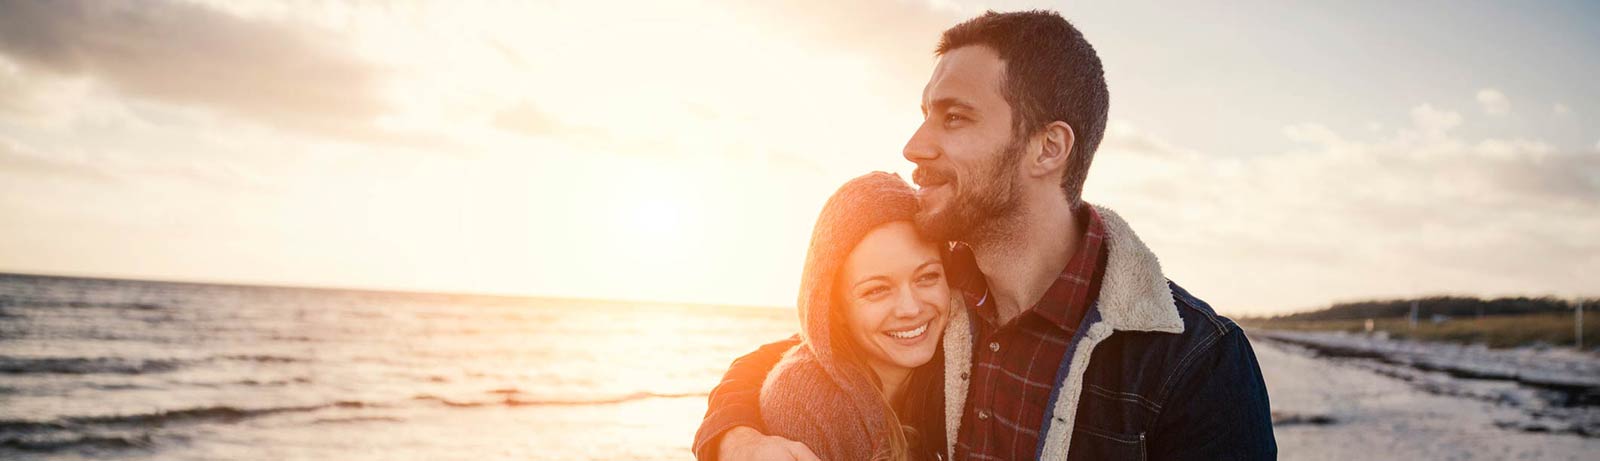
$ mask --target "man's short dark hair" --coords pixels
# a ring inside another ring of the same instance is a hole
[[[1095,152],[1104,135],[1109,104],[1109,96],[1101,63],[1094,49],[1074,26],[1054,11],[1035,10],[1020,12],[998,13],[991,11],[950,28],[943,33],[935,54],[942,56],[952,50],[971,45],[984,45],[994,50],[1005,63],[1001,92],[1012,109],[1014,138],[1032,135],[1051,122],[1063,121],[1073,128],[1075,140],[1061,185],[1070,203],[1079,204],[1084,183]]]

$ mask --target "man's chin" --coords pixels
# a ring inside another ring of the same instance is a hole
[[[918,189],[916,193],[919,203],[923,209],[937,209],[942,207],[949,201],[951,188],[949,184],[942,184],[935,186],[925,186]]]
[[[941,241],[953,241],[960,240],[961,229],[959,229],[960,223],[957,223],[949,213],[937,209],[931,210],[926,208],[915,215],[915,223],[918,230],[925,238]]]

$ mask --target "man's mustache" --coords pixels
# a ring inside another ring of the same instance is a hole
[[[913,182],[920,186],[926,186],[930,184],[943,184],[948,183],[953,175],[945,171],[929,165],[920,165],[912,172],[912,178]]]

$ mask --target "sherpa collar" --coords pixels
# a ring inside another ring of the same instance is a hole
[[[1117,331],[1152,331],[1179,333],[1183,332],[1183,325],[1170,288],[1160,266],[1158,259],[1120,216],[1110,209],[1096,205],[1106,229],[1107,265],[1099,294],[1097,308],[1104,324]]]

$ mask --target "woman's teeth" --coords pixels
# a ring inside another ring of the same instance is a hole
[[[895,338],[904,339],[911,339],[922,336],[927,330],[930,323],[925,323],[918,327],[912,329],[906,330],[891,331],[884,333],[887,335]]]

